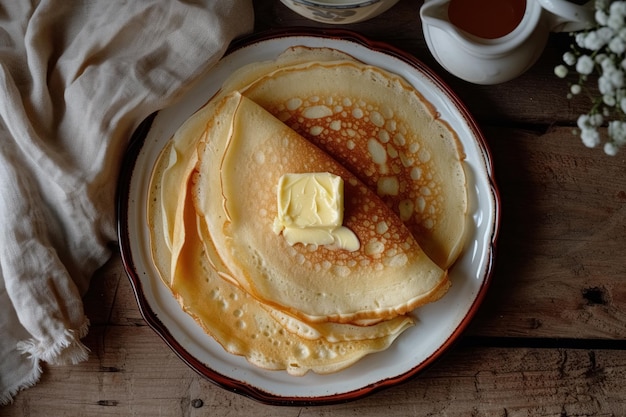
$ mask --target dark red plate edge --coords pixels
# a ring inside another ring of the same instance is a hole
[[[495,206],[492,237],[484,279],[474,301],[465,317],[444,343],[428,358],[410,370],[393,378],[388,378],[355,390],[326,396],[306,397],[280,396],[223,375],[209,368],[194,357],[176,341],[151,308],[143,294],[142,284],[135,268],[130,249],[127,218],[130,184],[136,160],[150,128],[155,113],[142,122],[133,134],[124,157],[119,177],[116,199],[117,203],[118,236],[122,263],[132,285],[133,290],[141,315],[148,324],[179,357],[182,361],[199,374],[222,388],[268,405],[283,406],[299,406],[328,405],[353,401],[408,381],[431,366],[456,343],[476,314],[485,297],[492,280],[497,240],[500,228],[501,206],[500,196],[494,177],[492,157],[491,152],[482,132],[465,105],[440,77],[416,57],[385,42],[371,40],[364,36],[350,30],[300,27],[267,30],[236,39],[227,50],[226,55],[257,42],[284,37],[316,37],[351,41],[375,51],[387,54],[401,60],[423,72],[441,89],[462,113],[477,140],[485,161]]]

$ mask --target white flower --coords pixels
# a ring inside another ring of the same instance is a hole
[[[623,54],[626,49],[626,44],[624,41],[621,37],[615,37],[609,42],[608,46],[611,51],[617,54]]]
[[[576,65],[576,71],[581,74],[586,75],[591,74],[593,70],[594,66],[593,60],[587,55],[583,55],[578,58]]]
[[[608,43],[615,35],[615,31],[612,29],[608,27],[602,27],[598,29],[597,28],[596,32],[596,36],[600,39],[602,43],[597,49],[601,48],[604,44]]]
[[[623,17],[626,16],[626,4],[622,1],[614,1],[610,3],[609,11],[611,16]]]
[[[598,32],[588,32],[581,40],[580,46],[586,49],[595,50],[599,49],[606,44],[606,40],[601,37]]]
[[[592,148],[596,146],[600,143],[600,137],[599,132],[595,129],[584,129],[582,130],[581,131],[581,138],[584,145],[590,148]]]
[[[606,94],[608,95],[603,95],[602,99],[605,104],[612,107],[615,106],[616,102],[615,96]]]
[[[613,64],[611,58],[607,55],[602,53],[598,53],[595,57],[594,61],[602,67],[605,65],[612,64]]]
[[[615,15],[611,14],[613,15],[610,15],[607,21],[607,26],[611,28],[616,30],[622,27],[624,23],[624,21],[623,16],[619,16]]]
[[[611,156],[615,156],[617,153],[619,148],[613,143],[611,142],[606,142],[604,146],[604,151],[607,155]]]
[[[602,125],[604,121],[603,115],[599,113],[595,113],[590,115],[590,122],[593,127],[598,127]]]
[[[572,52],[567,52],[563,54],[563,60],[566,65],[573,66],[576,62],[576,55]]]
[[[609,15],[607,21],[605,25],[615,30],[617,30],[624,26],[624,18],[626,14],[626,4],[621,1],[615,1],[611,3]]]
[[[598,127],[603,124],[603,118],[601,114],[595,113],[597,114],[584,114],[579,116],[577,120],[577,127],[583,131],[588,130],[594,130]]]
[[[608,76],[603,75],[598,78],[598,88],[601,94],[603,95],[612,94],[613,90],[613,86]]]
[[[575,36],[575,41],[577,45],[583,48],[584,48],[584,44],[586,36],[586,34],[581,32],[582,33],[577,33]]]
[[[591,50],[598,50],[600,49],[613,39],[615,31],[608,27],[603,27],[596,30],[578,34],[576,38],[578,45],[583,48]]]
[[[579,129],[583,130],[587,129],[591,127],[589,124],[589,116],[586,114],[582,114],[581,116],[580,114],[577,120],[577,125]]]
[[[596,0],[595,3],[595,8],[598,10],[605,10],[608,8],[610,0]]]
[[[609,136],[613,139],[613,143],[620,145],[626,143],[626,122],[618,121],[611,121],[608,125],[608,132]]]
[[[560,78],[565,78],[569,72],[566,66],[564,65],[559,65],[554,68],[555,75]]]
[[[608,18],[606,22],[607,26],[614,30],[617,30],[623,26],[624,26],[624,16],[616,14],[611,13]]]
[[[626,146],[626,0],[595,0],[595,27],[574,34],[571,51],[565,52],[562,57],[562,63],[554,68],[555,75],[560,78],[567,78],[572,74],[578,78],[570,82],[567,97],[571,99],[581,94],[586,82],[597,81],[597,90],[593,88],[585,89],[590,92],[596,91],[600,93],[591,97],[591,108],[587,114],[581,114],[576,122],[581,140],[587,147],[595,147],[604,141],[603,150],[609,155],[615,155],[619,149]],[[606,120],[607,130],[601,129]]]
[[[604,70],[602,74],[598,79],[598,89],[602,95],[616,95],[618,90],[620,90],[624,85],[625,80],[624,75],[624,71],[616,68],[612,65],[603,65]]]
[[[612,86],[616,89],[617,89],[621,88],[624,84],[624,72],[614,67],[605,73],[605,74]]]
[[[600,64],[602,71],[606,72],[611,70],[615,68],[615,64],[610,56],[605,54],[599,54],[596,60],[596,62]]]

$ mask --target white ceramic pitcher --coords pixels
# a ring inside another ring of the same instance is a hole
[[[507,34],[493,39],[479,37],[457,27],[449,19],[448,8],[452,0],[425,0],[420,12],[426,43],[435,58],[447,71],[460,78],[476,84],[498,84],[512,79],[523,73],[535,63],[544,49],[551,31],[574,31],[583,29],[592,25],[594,21],[593,0],[583,5],[579,5],[563,0],[526,0],[525,8],[519,24]]]

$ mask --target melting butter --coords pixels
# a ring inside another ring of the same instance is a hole
[[[274,222],[273,229],[276,234],[282,233],[288,244],[293,245],[297,243],[328,246],[353,251],[359,250],[360,244],[358,238],[353,231],[343,225],[344,197],[343,178],[323,171],[322,173],[289,173],[281,176],[278,183],[277,194],[278,214]]]

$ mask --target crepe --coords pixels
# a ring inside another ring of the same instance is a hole
[[[193,136],[194,129],[207,124],[196,119],[189,121],[163,150],[157,162],[151,182],[148,215],[153,261],[164,283],[169,287],[184,310],[189,314],[228,352],[243,356],[254,365],[271,370],[286,370],[289,374],[300,376],[310,371],[322,374],[336,372],[351,365],[365,355],[385,349],[405,330],[414,324],[414,317],[402,316],[366,327],[333,323],[306,323],[284,312],[263,304],[221,276],[226,270],[217,257],[207,256],[207,251],[215,250],[210,242],[203,241],[201,237],[206,236],[204,220],[196,214],[190,185],[195,173],[196,147],[188,146],[190,137],[197,141],[205,135]]]
[[[426,256],[402,221],[373,193],[337,162],[250,100],[237,93],[227,96],[214,118],[216,125],[229,127],[211,131],[205,136],[203,149],[199,154],[198,176],[194,183],[198,214],[205,218],[209,235],[203,238],[213,242],[220,259],[231,273],[228,279],[262,301],[310,322],[332,321],[345,323],[371,319],[392,318],[439,298],[449,286],[447,274]],[[292,172],[328,172],[344,178],[346,201],[344,225],[355,233],[360,241],[360,248],[353,252],[320,246],[315,248],[298,244],[291,247],[283,237],[273,232],[272,227],[277,214],[276,199],[276,185],[281,175]]]
[[[467,197],[465,173],[462,162],[464,154],[456,134],[448,124],[438,118],[436,111],[416,90],[401,78],[378,68],[351,61],[329,61],[290,66],[269,73],[242,89],[242,93],[261,106],[313,143],[331,155],[380,196],[405,223],[426,253],[442,268],[447,269],[454,263],[464,246],[467,230]]]
[[[398,76],[360,62],[345,53],[327,48],[298,47],[290,48],[275,60],[253,63],[234,72],[210,101],[180,127],[163,151],[153,173],[148,214],[153,260],[161,277],[183,307],[224,349],[266,369],[284,369],[292,375],[337,372],[370,353],[385,349],[415,322],[414,308],[442,297],[451,285],[446,272],[461,252],[466,234],[467,193],[463,165],[463,151],[454,132],[419,93]],[[288,243],[270,227],[275,217],[277,177],[284,172],[332,172],[343,177],[347,197],[344,224],[359,236],[359,249],[354,253],[332,247]]]
[[[364,64],[346,53],[329,48],[316,48],[296,46],[288,49],[273,60],[249,64],[235,71],[225,82],[214,100],[217,101],[233,91],[239,91],[260,105],[301,135],[331,155],[380,196],[405,223],[425,252],[443,269],[451,268],[464,247],[469,230],[467,222],[467,185],[463,162],[465,155],[456,133],[438,114],[435,108],[414,88],[401,77],[377,67]],[[310,117],[317,114],[325,117]]]

